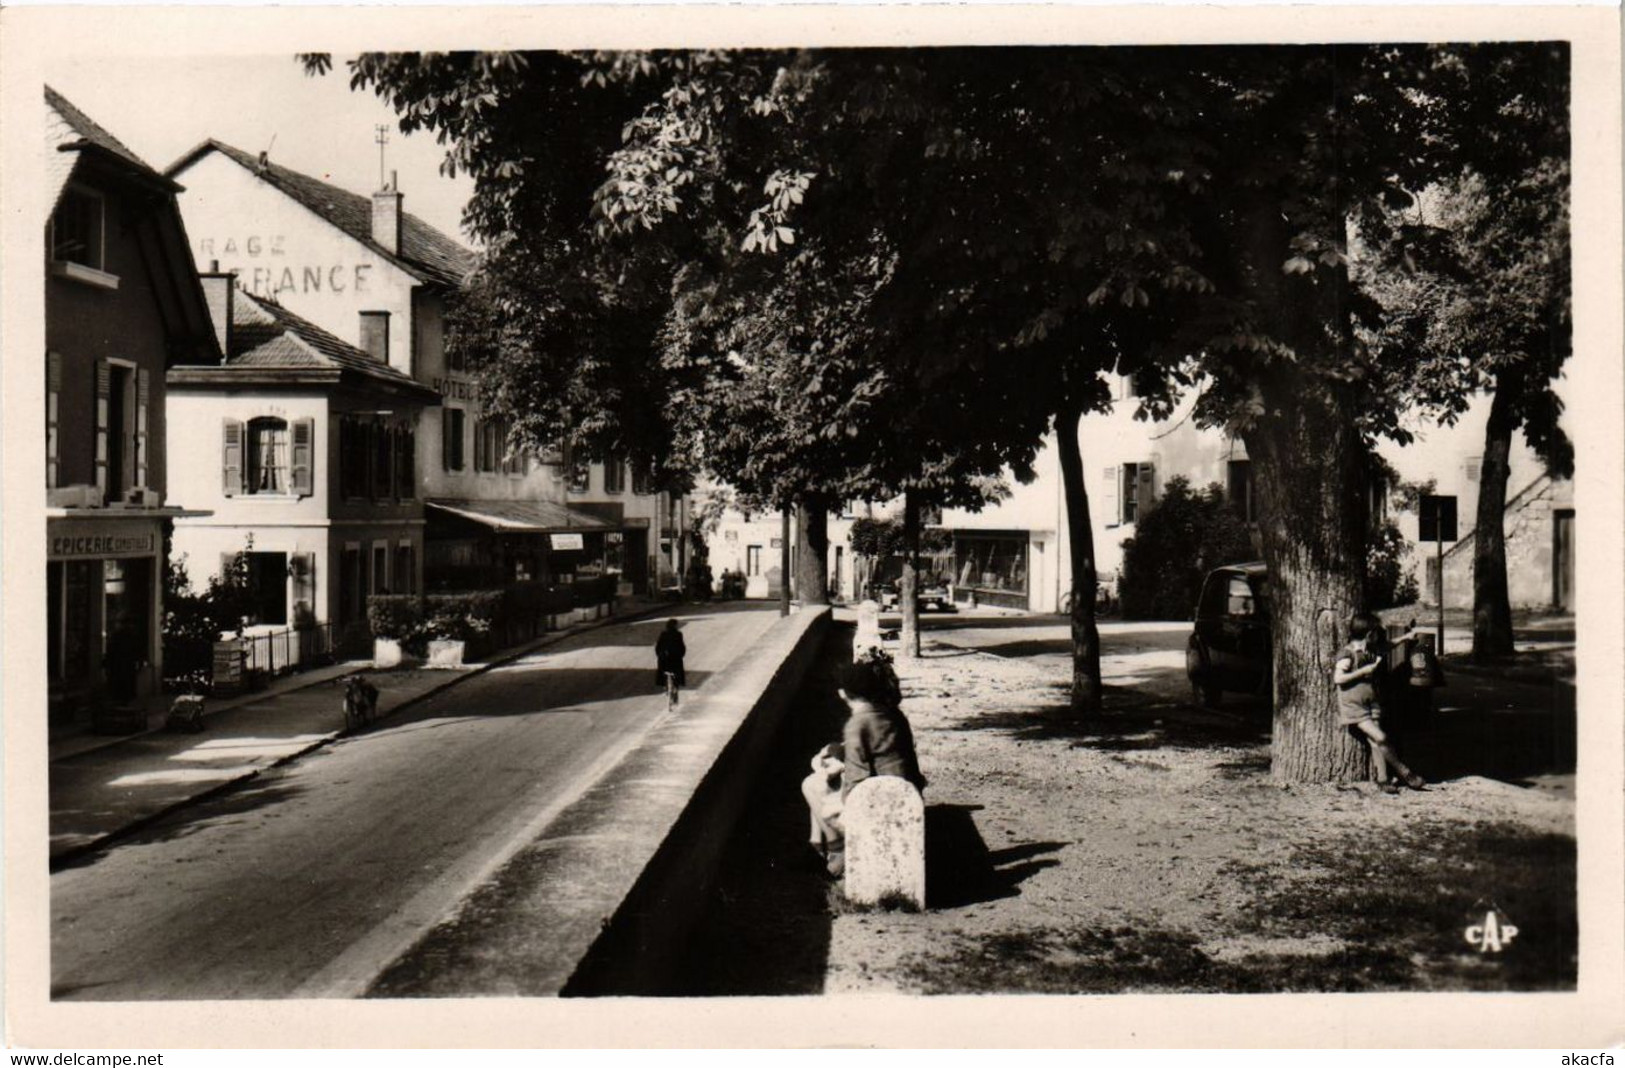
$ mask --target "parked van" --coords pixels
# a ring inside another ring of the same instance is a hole
[[[1195,698],[1207,708],[1218,707],[1225,691],[1268,695],[1271,682],[1272,647],[1270,631],[1267,571],[1262,561],[1219,567],[1206,576],[1196,605],[1194,630],[1187,647],[1187,673]]]

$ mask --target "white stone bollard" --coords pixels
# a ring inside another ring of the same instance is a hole
[[[879,623],[879,605],[871,599],[860,603],[857,610],[857,622],[853,645],[853,657],[855,661],[863,658],[866,652],[883,648]]]
[[[923,798],[910,782],[897,776],[876,776],[860,782],[845,799],[841,815],[845,837],[845,895],[855,904],[908,903],[918,910],[925,909],[925,835]]]
[[[375,638],[373,665],[375,669],[382,670],[397,668],[403,663],[403,652],[401,644],[397,639]]]

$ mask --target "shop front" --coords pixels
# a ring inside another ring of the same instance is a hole
[[[956,602],[1027,610],[1031,607],[1029,586],[1028,551],[1030,534],[1026,531],[959,531],[954,532],[954,597]]]
[[[616,522],[550,502],[430,500],[426,512],[424,583],[428,591],[495,589],[514,583],[539,581],[553,587],[590,579],[612,577],[624,592],[642,592],[647,586],[645,559],[648,532],[641,518]]]
[[[110,510],[106,518],[48,518],[48,666],[50,727],[88,726],[99,711],[126,705],[156,691],[161,674],[162,593],[164,550],[163,517],[119,517]]]

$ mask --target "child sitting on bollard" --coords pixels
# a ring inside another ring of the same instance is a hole
[[[1414,790],[1425,790],[1425,781],[1401,762],[1380,722],[1382,711],[1375,677],[1382,668],[1383,656],[1372,646],[1381,638],[1381,621],[1367,613],[1358,613],[1349,623],[1349,640],[1334,665],[1332,679],[1337,688],[1339,724],[1370,745],[1375,763],[1380,789],[1389,794],[1398,793],[1396,778]]]
[[[811,844],[823,855],[828,873],[836,878],[844,873],[844,836],[840,821],[841,804],[859,782],[876,775],[891,775],[903,778],[923,792],[927,782],[920,771],[911,728],[900,707],[900,688],[888,657],[877,651],[841,669],[837,692],[850,710],[840,746],[825,746],[814,759],[814,772],[801,784],[811,817]],[[841,761],[837,779],[835,761]]]

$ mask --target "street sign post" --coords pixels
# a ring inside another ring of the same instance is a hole
[[[1457,498],[1452,495],[1421,495],[1419,502],[1419,521],[1418,542],[1433,541],[1436,545],[1436,593],[1438,609],[1437,626],[1438,651],[1441,656],[1444,651],[1444,592],[1443,545],[1445,541],[1454,542],[1458,540],[1457,523]]]

